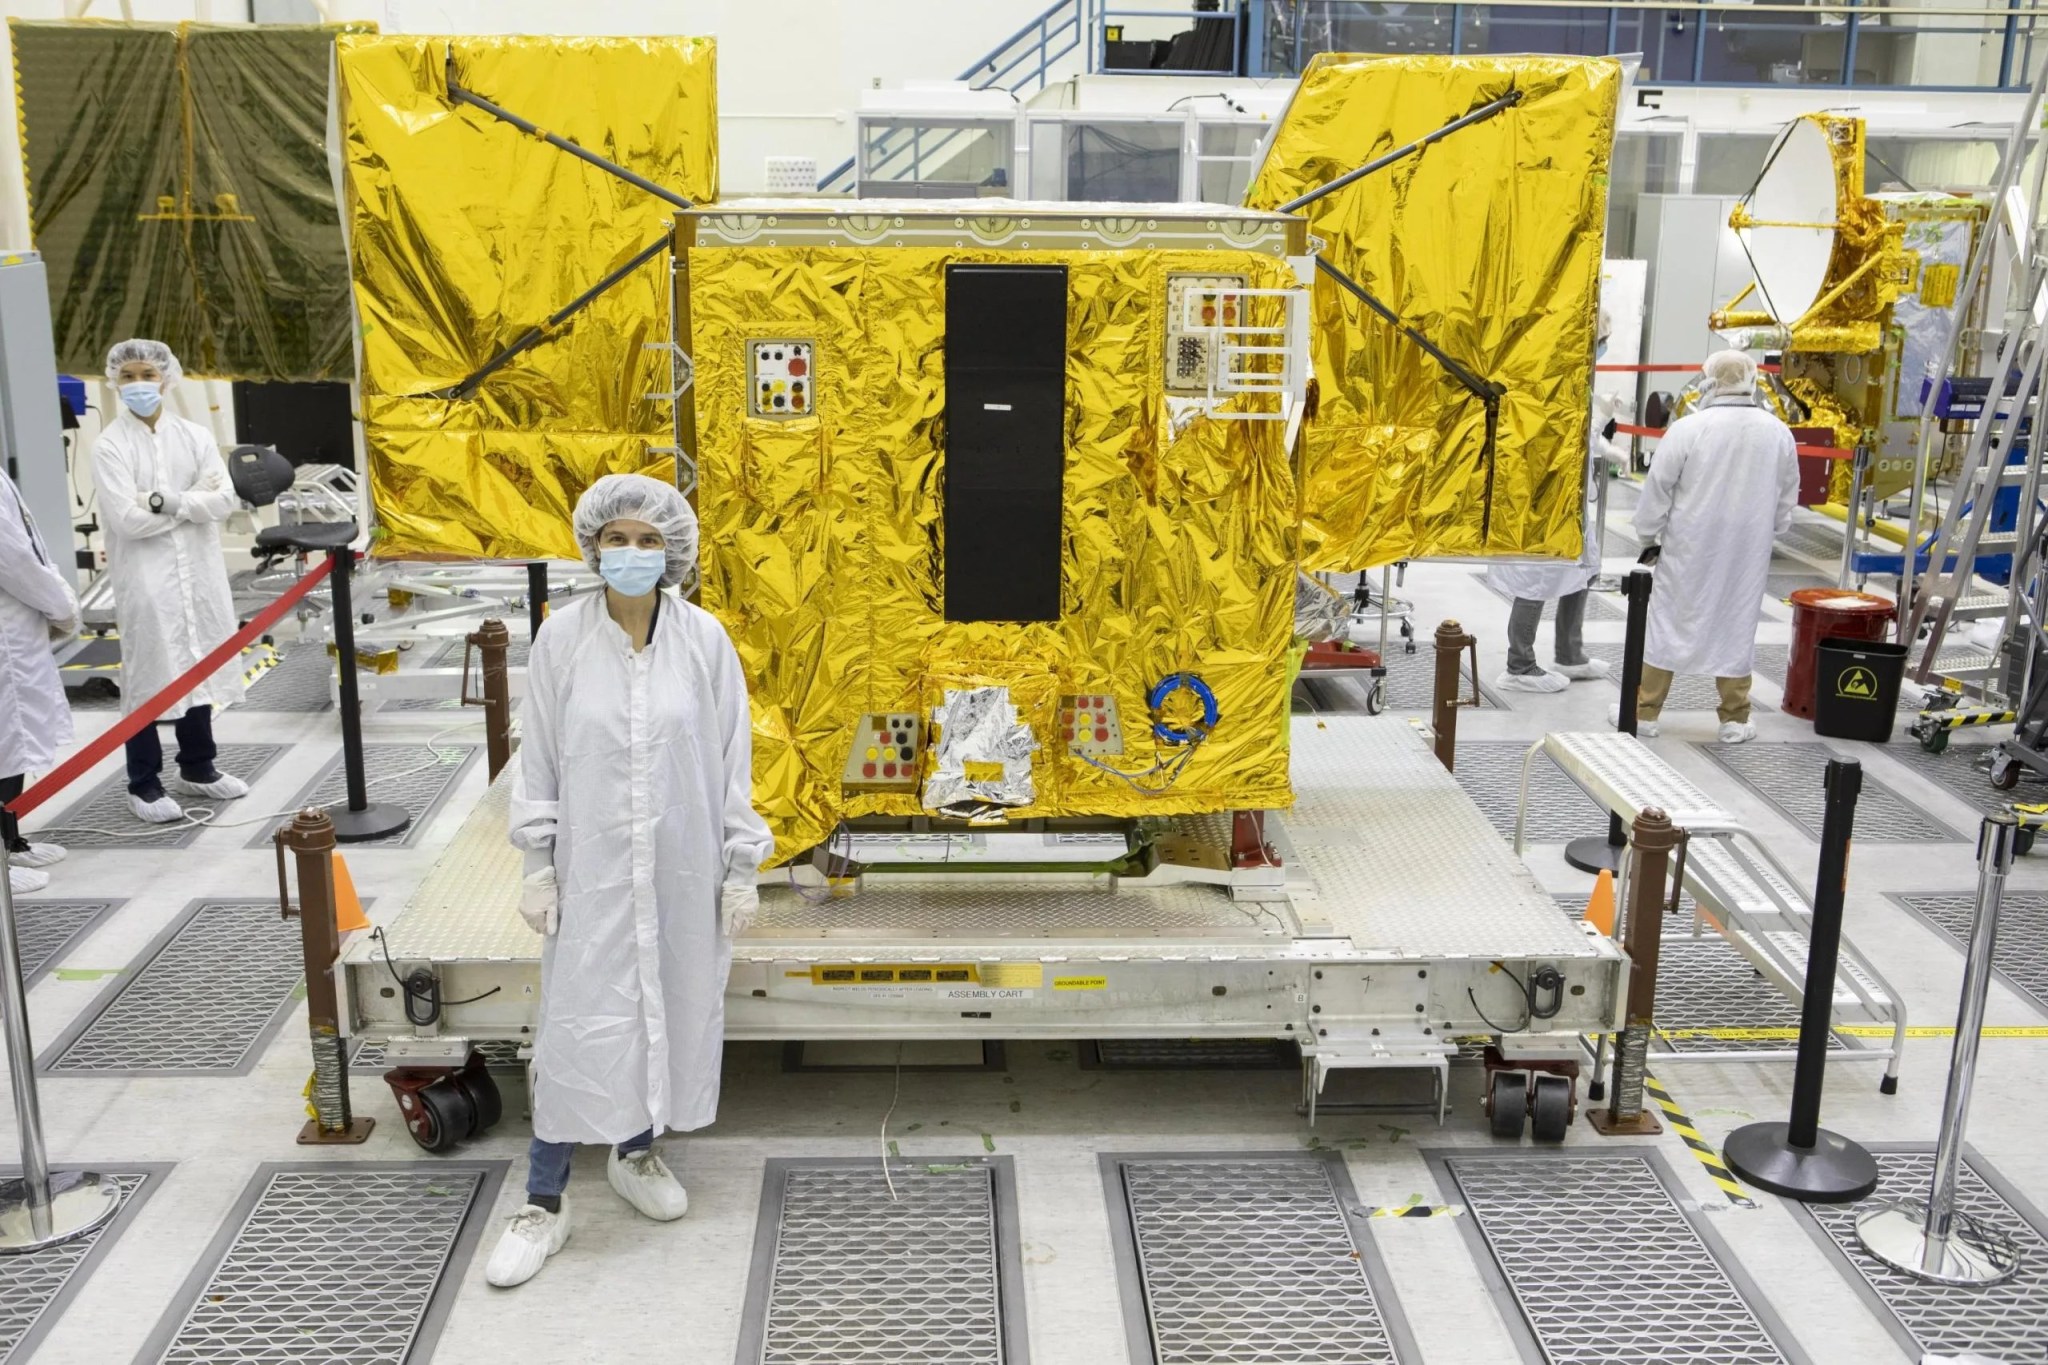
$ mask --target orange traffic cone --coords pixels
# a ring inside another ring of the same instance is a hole
[[[1612,937],[1616,922],[1616,912],[1614,892],[1614,879],[1612,871],[1603,869],[1599,872],[1596,884],[1582,918],[1604,934]]]
[[[370,922],[364,912],[346,864],[340,853],[332,854],[335,891],[335,915],[337,932],[341,934],[371,928]]]

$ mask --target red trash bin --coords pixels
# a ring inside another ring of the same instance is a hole
[[[1818,643],[1829,638],[1882,643],[1889,633],[1896,607],[1890,599],[1870,594],[1835,588],[1811,588],[1794,591],[1789,598],[1793,613],[1793,627],[1783,700],[1785,712],[1812,720],[1815,714],[1815,680]]]

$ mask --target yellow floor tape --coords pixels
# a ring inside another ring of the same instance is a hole
[[[1796,1028],[1754,1028],[1718,1027],[1658,1029],[1657,1034],[1663,1038],[1681,1040],[1692,1038],[1744,1041],[1788,1041],[1797,1039],[1800,1031]],[[1979,1034],[1983,1038],[2048,1038],[2048,1025],[2040,1026],[1984,1026]],[[1855,1024],[1834,1026],[1833,1032],[1848,1036],[1868,1038],[1891,1038],[1896,1030],[1886,1025]],[[1954,1026],[1909,1026],[1905,1031],[1908,1038],[1949,1038],[1955,1035]]]

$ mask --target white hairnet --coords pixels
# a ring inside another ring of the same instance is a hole
[[[1716,352],[1707,358],[1702,369],[1714,395],[1747,395],[1754,392],[1758,365],[1752,357],[1741,351],[1730,349]]]
[[[134,361],[143,361],[154,365],[163,376],[162,387],[166,392],[176,385],[182,377],[182,369],[176,356],[166,344],[155,340],[137,338],[123,341],[112,347],[108,353],[105,371],[106,381],[112,385],[119,385],[119,371],[124,364]]]
[[[640,474],[616,474],[600,477],[579,498],[573,517],[573,531],[587,563],[595,572],[600,564],[598,540],[604,527],[614,520],[631,519],[647,522],[661,532],[666,542],[667,565],[660,581],[663,587],[683,582],[696,558],[698,542],[697,516],[682,493],[671,484]]]

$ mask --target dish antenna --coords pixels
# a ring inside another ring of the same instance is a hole
[[[1788,328],[1800,322],[1820,298],[1834,253],[1838,224],[1837,182],[1833,150],[1825,130],[1816,120],[1798,119],[1788,125],[1770,149],[1759,177],[1730,219],[1753,272],[1762,309],[1777,323]]]

